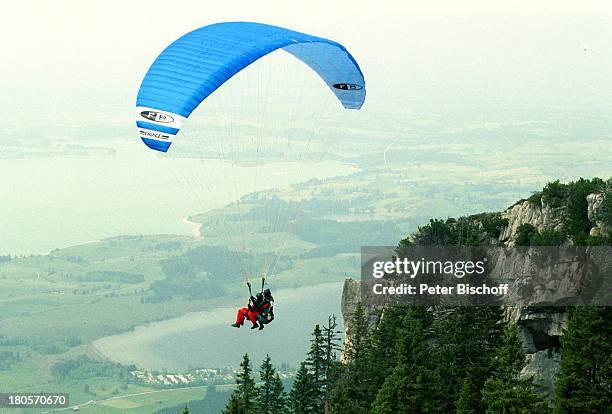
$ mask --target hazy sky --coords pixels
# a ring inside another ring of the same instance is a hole
[[[14,1],[2,6],[3,23],[0,28],[3,45],[0,57],[0,87],[18,95],[42,94],[49,99],[62,99],[60,95],[91,89],[98,91],[99,99],[115,100],[135,96],[137,86],[153,58],[169,43],[187,31],[218,21],[245,20],[265,22],[335,39],[347,46],[361,63],[370,85],[369,92],[376,92],[372,82],[380,82],[381,89],[388,89],[408,79],[421,79],[425,82],[444,83],[450,78],[455,82],[471,82],[479,77],[495,84],[519,82],[526,90],[567,87],[568,81],[588,93],[602,93],[602,84],[610,81],[612,48],[612,6],[609,1],[454,1],[341,1],[319,0],[304,2],[280,1],[142,1],[108,0],[102,1],[58,0],[54,1]],[[119,93],[106,98],[102,92],[118,87]]]
[[[160,199],[155,179],[149,188],[143,184],[149,170],[130,167],[132,159],[145,164],[150,158],[136,136],[133,115],[136,93],[147,68],[164,47],[188,31],[219,21],[258,21],[334,39],[347,47],[360,63],[366,78],[368,97],[359,119],[392,134],[407,130],[420,132],[421,126],[434,125],[438,132],[496,120],[518,125],[545,120],[551,112],[568,122],[554,126],[566,136],[583,136],[593,118],[604,128],[612,110],[612,5],[610,1],[534,1],[340,1],[336,0],[185,1],[73,0],[33,1],[21,0],[2,3],[0,70],[0,153],[4,142],[20,145],[43,142],[53,148],[73,139],[108,147],[120,139],[128,147],[119,156],[93,166],[87,158],[64,157],[59,165],[56,159],[0,160],[1,232],[16,241],[4,248],[0,239],[0,252],[32,252],[117,234],[166,231],[128,217],[131,227],[113,222],[121,210],[139,213],[131,205],[140,206],[147,190],[152,203]],[[38,244],[30,244],[40,238],[41,228],[47,239]],[[599,130],[593,139],[609,136]],[[141,190],[130,202],[134,187]],[[109,186],[113,187],[103,193],[95,190]],[[583,156],[592,150],[585,144]],[[95,209],[96,221],[90,218]]]

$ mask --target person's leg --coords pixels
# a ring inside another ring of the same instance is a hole
[[[249,312],[247,308],[242,308],[238,310],[237,315],[236,324],[241,325],[243,324],[245,319],[248,315],[248,311]]]
[[[270,318],[269,314],[259,314],[257,319],[260,324],[267,324],[271,321]]]
[[[258,312],[250,311],[248,311],[247,314],[248,319],[252,322],[253,325],[257,325],[257,318],[259,314]]]

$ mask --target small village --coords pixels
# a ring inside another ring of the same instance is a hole
[[[175,388],[188,386],[205,385],[215,385],[234,384],[237,370],[229,366],[224,368],[204,368],[192,370],[185,373],[171,373],[155,371],[139,370],[130,371],[130,376],[135,382],[148,385],[158,386],[166,388]],[[295,370],[287,367],[282,368],[277,371],[282,380],[292,378],[295,374]]]

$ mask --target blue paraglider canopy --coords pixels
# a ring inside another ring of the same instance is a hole
[[[228,22],[206,26],[186,34],[171,44],[156,58],[143,79],[137,98],[136,118],[140,137],[147,146],[158,151],[166,152],[182,125],[196,107],[218,88],[234,75],[258,59],[278,49],[283,49],[311,67],[323,80],[345,108],[360,109],[365,99],[365,80],[357,62],[343,46],[331,40],[265,24],[245,22]]]

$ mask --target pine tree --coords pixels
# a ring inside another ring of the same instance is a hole
[[[337,380],[340,369],[338,359],[338,354],[341,350],[341,337],[340,339],[341,332],[338,328],[335,315],[328,316],[328,324],[323,326],[323,332],[325,352],[325,368],[324,407],[324,412],[327,414],[331,412],[330,395],[331,391]]]
[[[369,408],[386,376],[384,367],[379,366],[380,360],[373,347],[374,340],[377,330],[371,335],[368,331],[368,326],[363,307],[358,303],[349,326],[348,335],[350,339],[345,350],[346,363],[341,366],[341,374],[329,395],[329,403],[330,411],[336,414],[362,414],[369,413]],[[391,347],[395,338],[393,338],[384,346]]]
[[[260,410],[259,414],[283,414],[286,410],[286,397],[281,379],[272,364],[270,356],[268,354],[260,367],[260,379],[262,383],[261,386],[257,387],[257,393],[256,400]]]
[[[232,394],[224,411],[224,414],[251,414],[258,411],[258,407],[256,401],[256,391],[255,382],[252,376],[252,371],[248,354],[244,354],[242,363],[240,365],[241,369],[236,378],[237,387]]]
[[[385,307],[381,315],[379,322],[371,335],[369,346],[369,357],[373,359],[372,364],[378,367],[377,372],[380,378],[377,382],[381,386],[385,378],[390,372],[395,365],[396,352],[395,343],[400,335],[400,331],[403,327],[404,321],[404,317],[409,313],[415,318],[419,319],[424,329],[432,323],[428,320],[431,316],[420,308],[416,308],[395,306]]]
[[[365,314],[365,310],[361,302],[358,302],[349,324],[349,328],[347,334],[350,339],[346,345],[345,356],[348,361],[354,360],[360,357],[363,352],[366,345],[368,333],[368,322]]]
[[[611,411],[612,403],[612,328],[612,307],[591,307],[581,306],[573,309],[565,334],[561,338],[561,362],[556,387],[555,413],[561,414],[570,413],[607,413]]]
[[[305,364],[311,376],[314,388],[315,394],[313,402],[313,414],[322,414],[324,411],[325,395],[325,389],[326,379],[325,375],[326,371],[326,357],[325,340],[320,327],[317,323],[312,333],[311,346],[306,358]]]
[[[468,375],[464,380],[460,391],[458,397],[456,404],[456,414],[478,414],[475,408],[480,405],[480,390],[476,389],[470,377]]]
[[[284,386],[280,377],[277,372],[271,385],[273,398],[271,400],[268,413],[273,414],[287,414],[288,405],[287,396],[285,392]]]
[[[275,370],[272,365],[270,356],[266,354],[266,357],[262,363],[259,370],[260,375],[261,385],[257,389],[257,401],[262,413],[268,414],[268,408],[272,399],[272,389],[271,385],[275,374]]]
[[[187,404],[185,404],[183,410],[182,409],[182,414],[190,414],[190,411]]]
[[[246,412],[242,409],[242,408],[240,403],[238,394],[234,393],[232,393],[224,409],[222,414],[242,414]]]
[[[418,316],[410,312],[402,319],[402,327],[399,331],[399,336],[395,344],[395,360],[397,364],[385,380],[372,405],[371,414],[418,413],[439,413],[443,412],[438,402],[437,393],[440,381],[431,368],[431,352],[425,339],[423,326]]]
[[[336,385],[330,396],[330,412],[337,414],[370,414],[369,402],[373,399],[370,387],[368,385],[367,379],[359,378],[358,369],[352,368],[348,368],[344,370],[341,378]]]
[[[444,379],[441,396],[444,403],[444,411],[449,412],[455,411],[465,381],[469,376],[469,384],[471,389],[480,390],[491,373],[493,368],[493,358],[497,349],[503,340],[502,312],[500,308],[487,306],[477,307],[459,307],[446,310],[446,314],[437,318],[432,325],[436,337],[435,356],[433,369],[440,373],[440,377]],[[479,413],[484,411],[479,398],[472,401],[478,405],[471,408]],[[462,404],[464,410],[467,402],[464,397]]]
[[[503,413],[514,414],[530,413],[537,414],[544,414],[548,412],[548,407],[544,398],[537,393],[536,387],[531,378],[521,378],[521,371],[526,364],[525,357],[515,324],[506,328],[504,335],[504,342],[497,351],[493,360],[493,375],[487,379],[482,390],[482,404],[487,414]]]
[[[302,362],[297,372],[293,386],[289,394],[289,404],[293,414],[310,414],[314,412],[316,396],[316,388],[312,376],[309,372],[304,362]]]
[[[482,392],[486,414],[547,414],[549,410],[545,399],[534,390],[534,385],[530,379],[516,379],[510,383],[499,378],[495,377],[486,381]]]

